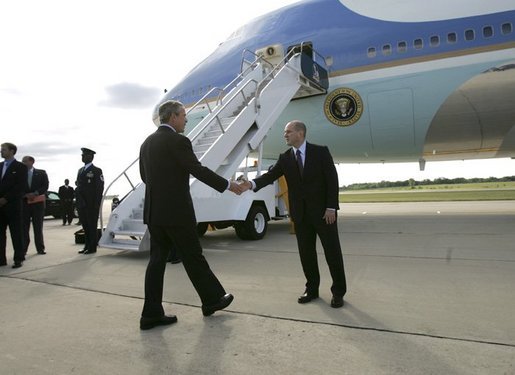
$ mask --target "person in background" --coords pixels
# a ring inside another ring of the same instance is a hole
[[[1,146],[1,157],[5,159],[0,164],[0,170],[1,174],[0,179],[0,266],[7,266],[6,253],[6,235],[7,227],[9,227],[14,253],[14,264],[11,268],[20,268],[25,259],[23,247],[22,210],[22,200],[27,188],[27,167],[22,163],[17,161],[14,156],[17,151],[17,146],[11,143],[3,143]]]
[[[64,179],[64,185],[60,186],[58,193],[60,200],[62,216],[63,226],[67,224],[70,225],[72,221],[74,216],[73,199],[75,194],[74,192],[74,188],[69,185],[69,179]]]
[[[26,165],[28,172],[27,192],[24,196],[23,203],[23,238],[24,254],[26,254],[30,243],[30,227],[32,222],[34,237],[34,241],[37,252],[37,254],[42,255],[46,254],[43,233],[43,225],[45,210],[46,193],[48,189],[49,183],[48,177],[45,170],[34,168],[35,159],[31,156],[23,156],[22,163]]]
[[[76,199],[76,204],[79,215],[79,219],[83,228],[85,236],[85,247],[78,253],[83,254],[89,254],[96,253],[98,241],[97,226],[104,185],[104,181],[103,174],[101,169],[92,164],[96,152],[88,148],[81,148],[82,152],[82,161],[85,166],[79,169],[76,182],[77,186],[75,191]]]

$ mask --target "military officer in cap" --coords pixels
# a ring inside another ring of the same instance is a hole
[[[76,204],[79,216],[85,235],[85,248],[78,253],[85,254],[91,254],[96,252],[98,239],[97,230],[97,225],[104,186],[104,180],[102,170],[92,164],[95,153],[93,150],[86,148],[81,148],[82,152],[82,161],[85,166],[79,169],[76,182]]]

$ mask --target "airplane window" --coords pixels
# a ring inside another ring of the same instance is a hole
[[[414,48],[417,49],[422,49],[423,47],[423,40],[419,38],[417,39],[415,39],[413,45],[414,43]]]
[[[430,39],[430,45],[431,47],[435,47],[439,46],[440,43],[439,36],[431,36]]]
[[[391,46],[390,44],[385,44],[387,45],[383,45],[382,50],[383,55],[391,55],[392,51]]]
[[[469,30],[465,30],[465,40],[468,41],[474,40],[475,36],[474,35],[474,30],[472,29],[467,29]]]
[[[457,34],[454,32],[452,32],[447,34],[447,43],[452,44],[456,43],[457,41]]]
[[[370,58],[376,57],[376,51],[375,47],[369,47],[367,52],[367,56]]]
[[[483,27],[483,35],[485,38],[489,38],[493,36],[493,30],[492,26],[487,26]]]
[[[510,34],[512,31],[512,24],[510,23],[504,23],[503,25],[502,23],[501,30],[502,34],[507,35],[505,34]]]
[[[399,41],[397,47],[397,51],[400,53],[405,53],[407,50],[407,43],[404,41]]]

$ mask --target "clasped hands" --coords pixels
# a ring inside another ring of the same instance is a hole
[[[247,180],[243,177],[239,177],[236,181],[230,181],[230,185],[229,190],[237,195],[240,195],[248,190],[252,189],[252,183]]]

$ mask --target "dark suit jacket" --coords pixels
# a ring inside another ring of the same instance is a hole
[[[75,191],[77,207],[82,208],[86,207],[98,209],[101,203],[104,186],[104,180],[102,170],[94,165],[92,165],[85,170],[82,168],[79,169],[76,182],[77,186]]]
[[[27,189],[27,177],[28,179],[27,167],[22,163],[15,160],[11,162],[11,163],[5,173],[4,177],[0,180],[0,196],[6,199],[9,203],[17,201],[21,204],[21,200]],[[0,175],[3,168],[4,162],[0,162]]]
[[[41,195],[46,193],[48,189],[49,183],[47,174],[45,170],[37,169],[34,168],[33,173],[31,184],[28,188],[27,193],[34,193],[37,195]]]
[[[194,153],[189,139],[166,126],[161,126],[145,140],[141,147],[139,164],[142,181],[146,184],[144,211],[144,223],[152,225],[160,225],[165,226],[196,223],[194,209],[190,191],[189,180],[191,175],[221,193],[227,189],[228,181],[200,163]]]
[[[254,180],[256,184],[256,191],[273,182],[280,177],[284,175],[287,182],[290,214],[293,220],[297,222],[301,221],[304,216],[309,217],[313,220],[321,220],[327,208],[339,209],[339,194],[338,175],[331,155],[327,147],[306,143],[305,159],[302,179],[298,169],[292,147],[280,155],[276,164],[266,173]]]
[[[58,194],[61,200],[64,201],[72,201],[74,197],[74,191],[73,187],[64,185],[63,185],[59,187]]]

